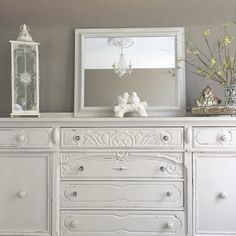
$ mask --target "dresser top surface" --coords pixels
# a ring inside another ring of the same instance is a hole
[[[217,125],[230,126],[228,125],[236,126],[236,117],[226,116],[197,117],[184,116],[186,117],[149,117],[145,118],[139,117],[127,117],[123,118],[105,117],[91,117],[75,118],[71,116],[64,116],[58,115],[50,116],[42,115],[42,117],[25,117],[3,118],[5,117],[0,118],[0,126],[11,125],[16,125],[20,124],[23,125],[42,124],[40,125],[46,124],[69,125],[89,125],[112,126],[153,126],[163,125],[167,126],[176,125],[174,126],[181,125]]]

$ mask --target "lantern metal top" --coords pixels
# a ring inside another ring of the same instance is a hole
[[[32,36],[30,35],[29,31],[29,27],[24,24],[20,26],[20,28],[21,32],[19,34],[17,40],[22,41],[33,42]]]

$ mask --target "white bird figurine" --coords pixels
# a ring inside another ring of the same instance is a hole
[[[117,98],[117,105],[126,105],[128,102],[129,95],[126,91],[123,95],[119,95]]]
[[[147,113],[146,110],[147,104],[145,101],[141,102],[140,103],[140,98],[138,97],[136,92],[132,92],[132,94],[130,97],[129,95],[126,91],[123,95],[119,95],[117,98],[116,104],[113,109],[114,115],[116,117],[124,117],[125,114],[130,112],[138,114],[136,115],[142,117],[147,117]]]
[[[138,97],[136,92],[132,92],[132,94],[129,98],[128,102],[131,104],[139,104],[140,102],[140,98]]]

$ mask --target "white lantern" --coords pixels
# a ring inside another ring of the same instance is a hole
[[[20,26],[21,31],[16,41],[10,41],[11,45],[11,75],[12,97],[12,110],[11,117],[18,116],[39,116],[39,56],[38,51],[39,43],[33,42],[31,35],[29,33],[29,28],[25,25]]]

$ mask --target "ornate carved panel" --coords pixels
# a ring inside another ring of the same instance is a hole
[[[144,152],[78,152],[76,153],[65,153],[61,154],[61,176],[66,178],[87,177],[158,177],[162,178],[169,177],[183,177],[183,153],[166,153]]]
[[[128,129],[121,128],[117,129],[107,128],[101,128],[89,129],[83,128],[79,129],[63,128],[61,132],[62,132],[62,146],[65,147],[109,147],[159,147],[166,147],[164,146],[173,147],[183,147],[183,128],[142,128],[138,129],[134,128],[126,128]]]

